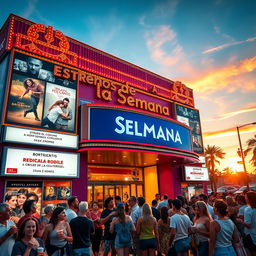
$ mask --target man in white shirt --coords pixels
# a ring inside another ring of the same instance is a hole
[[[69,223],[73,218],[77,217],[77,213],[79,205],[79,202],[76,196],[75,196],[68,198],[68,209],[66,209],[66,216]]]
[[[189,234],[191,234],[192,233],[191,228],[191,222],[188,216],[181,211],[182,202],[178,199],[176,199],[172,201],[173,209],[173,214],[170,221],[170,230],[171,228],[170,235],[170,239],[169,243],[175,251],[175,253],[179,255],[182,254],[182,255],[188,252],[190,245]]]
[[[145,202],[145,198],[143,197],[138,197],[137,199],[138,205],[139,207],[135,210],[137,211],[134,211],[133,217],[134,217],[133,221],[136,226],[138,220],[142,215],[142,206],[143,206]]]
[[[12,249],[14,245],[15,241],[15,237],[17,232],[17,228],[15,224],[11,219],[10,221],[10,214],[11,210],[8,204],[4,203],[1,203],[0,206],[0,254],[6,256],[11,256]]]
[[[134,215],[137,210],[139,207],[137,203],[137,200],[135,196],[131,196],[128,201],[128,203],[130,207],[131,210],[130,215],[135,225],[136,224],[135,220],[136,221],[135,215]]]
[[[139,213],[141,210],[137,203],[137,200],[135,196],[131,196],[128,201],[129,205],[131,210],[130,215],[135,226],[136,228],[136,223],[138,219]],[[132,248],[134,252],[135,255],[139,255],[139,235],[137,234],[135,234],[133,238]]]

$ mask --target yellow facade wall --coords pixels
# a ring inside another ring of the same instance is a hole
[[[144,168],[144,177],[145,195],[145,201],[151,205],[152,200],[155,199],[155,194],[159,192],[158,189],[158,182],[157,167],[155,166],[151,166],[153,167],[148,167]]]

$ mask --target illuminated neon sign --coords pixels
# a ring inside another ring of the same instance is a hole
[[[178,123],[170,119],[164,119],[154,116],[127,110],[104,108],[96,108],[90,107],[88,115],[89,120],[88,123],[88,140],[118,141],[148,144],[190,151],[192,150],[191,139],[191,133],[189,128]]]

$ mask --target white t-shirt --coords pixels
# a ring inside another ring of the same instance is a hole
[[[48,113],[47,117],[52,123],[55,123],[59,116],[59,115],[63,113],[62,109],[58,106],[54,107],[54,108],[50,110],[49,115]]]
[[[12,250],[15,242],[15,238],[14,240],[13,236],[11,236],[3,242],[0,246],[0,255],[9,256],[11,256]],[[6,226],[2,224],[0,224],[0,237],[2,237],[8,232],[11,227],[11,226],[15,226],[15,223],[11,220],[7,220],[7,222]]]
[[[170,224],[170,228],[175,228],[176,230],[176,232],[174,240],[175,241],[188,237],[188,228],[191,227],[191,222],[189,218],[186,214],[181,215],[179,214],[173,214],[175,215],[171,216]]]
[[[65,210],[67,219],[68,219],[69,224],[70,222],[73,218],[77,217],[77,215],[74,210],[68,208],[68,209]]]

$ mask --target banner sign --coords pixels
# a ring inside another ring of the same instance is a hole
[[[88,115],[89,120],[88,123],[88,140],[106,140],[127,142],[148,144],[157,146],[161,146],[178,149],[190,151],[192,150],[191,139],[191,133],[189,128],[179,124],[169,119],[161,119],[161,118],[132,111],[107,108],[96,108],[90,107]]]
[[[49,62],[37,57],[23,54],[19,52],[14,52],[14,59],[12,69],[12,75],[9,88],[9,94],[6,102],[4,124],[7,125],[27,127],[50,130],[56,132],[60,131],[66,133],[76,134],[76,121],[77,91],[77,80],[63,77],[61,78],[54,76],[54,63]]]
[[[8,42],[8,49],[14,47],[59,61],[63,62],[93,74],[104,75],[106,77],[122,83],[126,82],[134,87],[144,91],[152,96],[156,99],[154,96],[164,97],[167,101],[171,100],[194,107],[193,91],[180,82],[175,82],[152,73],[108,54],[100,51],[94,48],[65,36],[61,31],[55,29],[51,26],[46,26],[42,24],[35,24],[20,17],[15,16],[11,15],[12,27]],[[103,89],[108,89],[109,82],[101,84],[101,97],[108,97],[109,93],[105,93]],[[92,76],[90,75],[89,81],[92,82]],[[130,99],[126,100],[131,103]],[[81,76],[82,80],[85,76]],[[124,95],[123,99],[128,95]]]
[[[192,128],[192,134],[193,148],[194,152],[199,154],[203,154],[203,145],[201,127],[200,122],[199,111],[194,109],[188,108],[187,107],[176,104],[176,113],[177,119],[178,121],[183,123]]]
[[[2,167],[3,175],[14,176],[32,176],[37,177],[41,176],[46,177],[78,177],[78,165],[79,163],[78,154],[72,153],[64,153],[48,151],[42,151],[29,149],[9,148],[4,148],[3,156],[3,160]]]
[[[7,126],[5,128],[4,141],[7,142],[15,142],[27,144],[35,144],[39,145],[48,146],[72,148],[76,149],[78,146],[78,136],[76,135],[72,135],[60,133],[56,133],[44,131],[28,129],[19,128],[15,127]]]
[[[203,167],[185,166],[184,165],[185,173],[185,181],[209,181],[209,177],[208,168]]]

